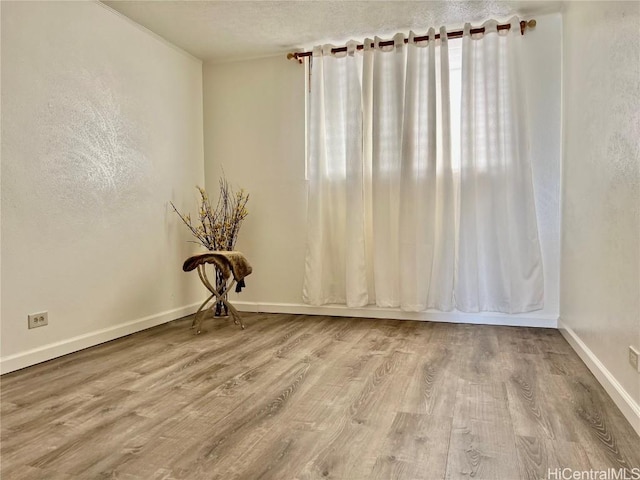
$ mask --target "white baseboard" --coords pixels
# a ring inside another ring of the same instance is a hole
[[[162,312],[128,322],[42,346],[34,349],[0,358],[0,374],[11,372],[90,347],[134,333],[195,313],[200,304],[198,303]]]
[[[640,435],[640,406],[628,393],[624,388],[598,358],[571,328],[559,319],[558,324],[558,328],[563,336],[580,357],[618,407],[637,433]]]
[[[405,312],[399,309],[380,308],[376,307],[351,308],[341,305],[331,305],[319,307],[301,304],[240,302],[235,300],[233,304],[241,311],[250,312],[280,313],[339,316],[369,318],[413,320],[442,322],[518,326],[527,326],[553,328],[557,328],[557,318],[553,316],[532,314],[518,315],[494,314],[469,314],[457,312]],[[194,313],[201,304],[197,303],[145,317],[121,324],[49,344],[33,349],[0,358],[0,374],[8,373],[106,342],[180,318]]]
[[[557,316],[531,313],[513,315],[496,313],[473,313],[429,311],[421,312],[408,312],[393,308],[383,308],[372,306],[357,308],[349,308],[343,305],[314,306],[303,304],[246,302],[232,300],[233,304],[238,310],[248,312],[298,314],[338,316],[365,318],[391,319],[425,321],[451,323],[459,323],[549,328],[557,328]]]

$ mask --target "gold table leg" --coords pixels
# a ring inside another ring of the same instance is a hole
[[[194,316],[191,328],[197,327],[196,334],[201,334],[201,325],[207,310],[213,309],[217,302],[222,302],[226,307],[231,317],[234,321],[234,324],[239,325],[243,330],[245,328],[240,315],[236,308],[228,302],[225,297],[228,292],[235,283],[235,278],[228,284],[223,292],[219,292],[212,286],[207,277],[204,265],[198,265],[197,269],[199,277],[204,286],[213,294],[207,298],[200,307]],[[208,309],[203,311],[204,308],[215,296],[216,300]]]

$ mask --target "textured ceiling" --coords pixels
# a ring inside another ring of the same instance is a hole
[[[104,3],[200,59],[217,62],[276,55],[322,43],[340,44],[351,38],[358,40],[375,35],[388,36],[399,31],[407,32],[410,28],[421,34],[431,26],[459,27],[466,22],[476,24],[490,18],[503,20],[515,14],[528,18],[537,15],[561,11],[563,1],[314,1],[239,1],[211,0],[207,1],[139,0],[103,0]]]

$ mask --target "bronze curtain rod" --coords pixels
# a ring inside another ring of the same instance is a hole
[[[312,52],[296,52],[287,54],[287,59],[295,59],[302,63],[304,57],[308,57],[312,56]],[[534,28],[536,25],[536,19],[532,19],[527,21],[520,21],[520,27],[521,35],[524,35],[525,29],[528,28]],[[458,31],[447,32],[447,38],[449,39],[462,37],[464,33],[463,29]],[[482,34],[486,31],[484,27],[479,27],[470,29],[471,34]],[[508,30],[511,28],[511,24],[497,24],[497,30]],[[331,50],[332,53],[346,52],[348,47],[344,46],[342,47],[338,47]],[[429,39],[429,35],[413,37],[415,42],[424,41]],[[379,46],[391,46],[395,44],[393,40],[379,42]],[[361,44],[356,46],[356,50],[362,50],[365,46]],[[434,35],[435,40],[440,38],[440,34],[438,33]],[[404,44],[408,43],[408,39],[404,38]],[[374,42],[370,45],[374,48]]]

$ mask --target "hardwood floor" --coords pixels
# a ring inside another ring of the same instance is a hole
[[[628,476],[640,465],[640,439],[598,383],[556,330],[543,329],[287,315],[243,314],[247,328],[243,331],[224,319],[207,319],[201,336],[192,335],[189,317],[1,377],[1,476],[2,480],[41,479],[283,479],[450,479],[467,478],[500,480],[549,478],[549,469],[598,470],[625,468]]]

